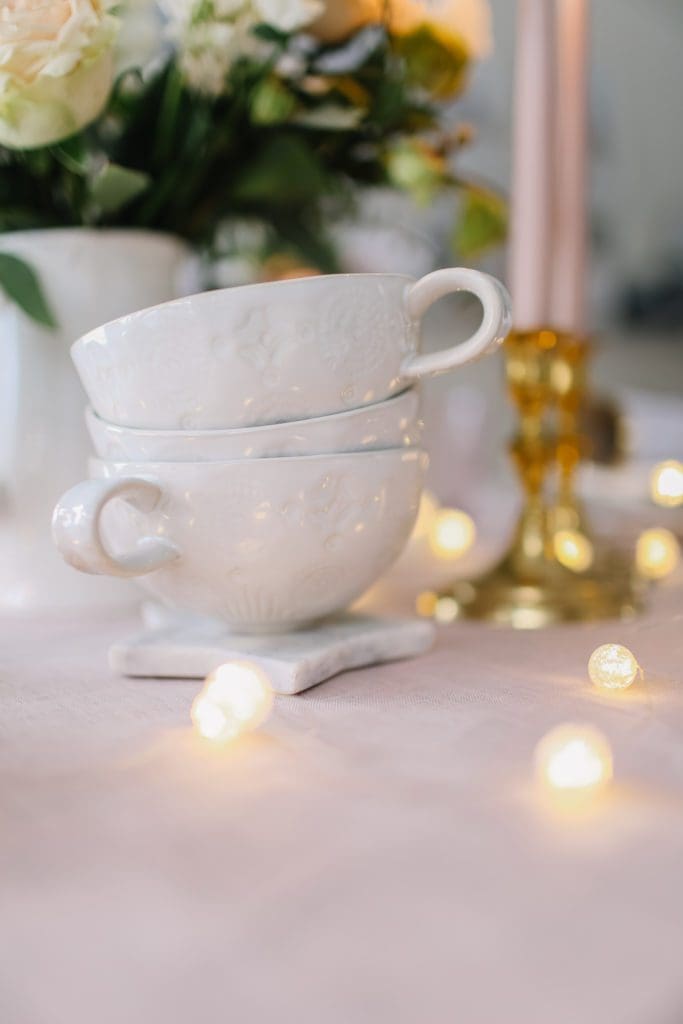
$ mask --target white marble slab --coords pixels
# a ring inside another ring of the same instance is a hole
[[[202,678],[228,659],[247,657],[261,665],[268,673],[275,691],[284,694],[296,694],[348,669],[413,657],[426,652],[433,644],[436,630],[430,621],[414,619],[397,619],[348,614],[310,630],[278,635],[235,635],[216,622],[196,620],[172,623],[165,628],[149,629],[109,649],[110,666],[115,672],[129,676],[173,678]]]

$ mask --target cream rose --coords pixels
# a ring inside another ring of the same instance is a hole
[[[51,144],[74,133],[96,118],[108,98],[113,72],[112,46],[118,23],[103,0],[5,0],[0,7],[0,143],[13,148],[28,149]]]

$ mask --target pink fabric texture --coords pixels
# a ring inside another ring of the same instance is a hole
[[[434,652],[418,660],[347,673],[299,697],[278,698],[273,716],[259,733],[218,751],[193,736],[188,718],[197,683],[115,678],[106,667],[106,646],[137,627],[129,619],[5,618],[0,625],[0,1017],[3,1024],[175,1024],[201,1020],[307,1024],[677,1024],[683,1018],[683,593],[680,583],[661,588],[647,616],[632,622],[518,634],[465,624],[442,629]],[[535,743],[551,727],[565,721],[592,722],[605,732],[614,748],[615,784],[590,814],[570,818],[550,812],[534,786],[532,760]],[[609,640],[629,644],[647,673],[631,693],[604,697],[589,685],[585,666],[594,647]]]

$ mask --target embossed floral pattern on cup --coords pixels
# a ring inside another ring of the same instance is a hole
[[[448,371],[494,349],[503,339],[509,327],[509,302],[503,287],[487,275],[460,267],[436,272],[418,281],[402,275],[365,274],[323,276],[226,289],[178,300],[115,320],[82,337],[72,348],[73,358],[93,407],[101,418],[122,426],[173,430],[228,429],[322,416],[375,403],[403,391],[422,376]],[[428,307],[444,295],[461,290],[473,292],[481,300],[484,316],[479,329],[466,341],[430,355],[420,355],[420,319]]]
[[[426,458],[417,448],[252,461],[189,463],[117,463],[92,460],[91,478],[63,497],[54,514],[55,541],[66,558],[80,570],[139,577],[143,587],[173,608],[221,619],[237,630],[257,631],[295,628],[345,608],[386,570],[407,543],[418,509]]]

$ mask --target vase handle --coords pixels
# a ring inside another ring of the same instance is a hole
[[[75,568],[86,573],[119,577],[137,577],[153,572],[171,563],[180,557],[180,551],[172,542],[162,537],[150,536],[140,538],[132,552],[116,556],[109,552],[101,536],[101,516],[108,503],[115,498],[126,500],[141,512],[152,512],[157,505],[163,493],[161,485],[152,479],[133,477],[110,480],[89,480],[76,485],[61,498],[54,511],[52,523],[53,539],[64,559]]]
[[[408,317],[418,323],[429,307],[446,295],[462,291],[469,292],[478,298],[483,308],[483,318],[477,331],[468,339],[452,347],[429,354],[412,356],[406,360],[401,369],[402,377],[411,382],[426,376],[441,374],[479,358],[493,351],[503,342],[511,328],[511,302],[507,291],[501,283],[491,276],[468,268],[449,268],[436,271],[427,275],[408,287],[405,294],[405,306]]]

